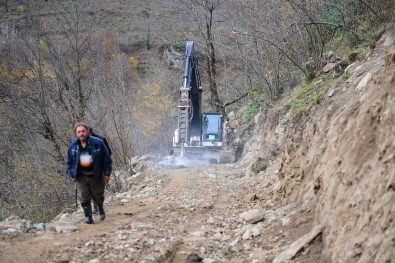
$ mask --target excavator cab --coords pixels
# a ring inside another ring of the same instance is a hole
[[[204,117],[203,130],[202,136],[203,146],[222,146],[223,121],[223,117],[222,114],[218,113],[203,113]]]

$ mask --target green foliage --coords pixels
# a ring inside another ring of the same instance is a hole
[[[39,42],[38,48],[43,52],[47,52],[48,50],[47,44],[46,44],[44,40],[40,38],[39,41]]]
[[[344,16],[340,13],[338,8],[335,8],[331,7],[333,8],[328,8],[324,14],[323,15],[323,20],[331,24],[339,25],[343,25],[344,21]],[[344,31],[339,27],[335,29],[332,25],[327,25],[323,27],[331,33],[329,34],[333,34],[332,38],[336,39],[337,38],[342,38],[344,34]],[[331,31],[336,30],[333,32]]]
[[[263,91],[261,86],[257,85],[255,86],[253,86],[249,92],[248,96],[253,99],[258,97],[262,95]]]
[[[244,114],[244,116],[245,120],[249,121],[253,119],[256,115],[259,112],[260,108],[267,106],[268,102],[268,99],[262,94],[263,92],[261,87],[259,86],[254,86],[249,92],[249,96],[252,100],[252,102],[248,105]]]
[[[260,157],[258,157],[258,158],[254,164],[252,165],[251,170],[255,173],[253,174],[258,174],[259,172],[264,171],[266,170],[268,165],[265,161],[265,160]]]
[[[257,99],[251,102],[247,107],[245,112],[244,117],[247,121],[251,121],[256,115],[259,111],[261,107],[263,107],[267,105],[267,100],[263,99]]]
[[[323,75],[309,83],[299,87],[295,89],[294,94],[292,98],[290,111],[295,114],[303,113],[307,112],[311,107],[317,104],[320,98],[327,90],[328,84],[331,78],[329,75]]]
[[[24,13],[26,11],[26,7],[23,5],[19,5],[16,7],[16,11],[20,13]]]
[[[338,24],[342,23],[343,19],[342,15],[343,14],[339,13],[339,9],[337,8],[332,7],[328,7],[324,13],[323,12],[323,16],[322,14],[324,20],[331,23]]]
[[[360,46],[356,46],[358,47],[353,48],[350,52],[348,56],[348,58],[351,63],[356,61],[357,60],[361,59],[361,55],[365,50],[365,48]]]
[[[330,50],[342,53],[342,50],[348,49],[349,47],[346,42],[345,39],[345,33],[343,30],[337,29],[335,33],[331,39],[327,47],[326,46],[326,50]]]
[[[138,59],[136,57],[130,56],[129,55],[128,60],[130,64],[132,69],[137,69],[138,67]]]

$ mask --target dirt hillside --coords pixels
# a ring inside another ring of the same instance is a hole
[[[237,142],[245,142],[236,151],[239,156],[238,163],[171,168],[139,159],[139,167],[134,175],[125,172],[116,174],[123,182],[125,192],[107,195],[107,218],[101,223],[96,216],[94,225],[81,224],[82,211],[66,211],[42,228],[24,220],[12,218],[0,223],[0,262],[229,262],[395,262],[395,92],[395,24],[388,27],[366,58],[348,67],[344,76],[335,83],[324,98],[306,114],[296,116],[289,113],[286,106],[278,106],[261,112],[247,129],[232,123]]]
[[[322,259],[331,262],[395,262],[395,227],[394,223],[395,213],[395,156],[394,152],[395,118],[395,25],[388,26],[374,49],[369,51],[365,60],[350,65],[346,70],[345,77],[331,86],[326,97],[304,116],[291,117],[280,110],[262,114],[260,118],[262,123],[256,126],[260,129],[260,136],[248,147],[248,151],[255,153],[249,155],[250,171],[263,159],[270,165],[270,155],[279,145],[283,153],[278,176],[274,178],[271,170],[260,173],[270,179],[274,191],[270,193],[272,202],[284,204],[300,201],[304,204],[315,204],[314,225],[323,225],[323,244]]]

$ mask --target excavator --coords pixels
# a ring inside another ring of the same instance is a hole
[[[223,146],[223,140],[224,134],[223,127],[224,119],[222,113],[212,112],[202,112],[202,107],[201,102],[203,90],[201,84],[198,66],[198,58],[194,51],[194,45],[193,41],[187,41],[186,46],[182,84],[180,91],[180,99],[178,105],[178,118],[177,127],[175,130],[173,138],[173,152],[174,156],[179,156],[191,159],[205,159],[212,163],[217,163],[221,162],[221,153]]]

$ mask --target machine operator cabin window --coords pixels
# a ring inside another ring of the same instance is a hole
[[[205,140],[208,141],[217,141],[218,137],[219,139],[220,126],[219,128],[220,122],[221,120],[219,116],[215,115],[207,115],[205,118],[205,124],[206,122],[205,131]]]

